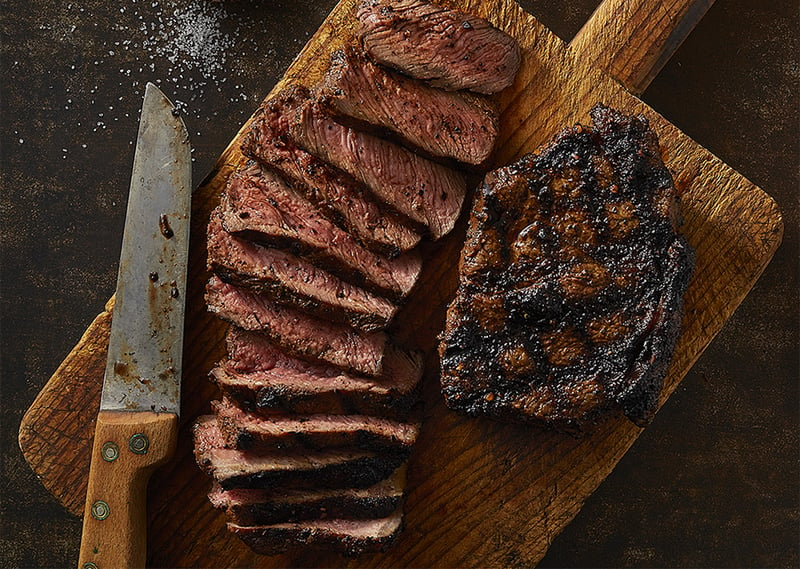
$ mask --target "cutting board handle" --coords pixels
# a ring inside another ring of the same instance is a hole
[[[571,42],[570,48],[589,57],[596,68],[603,69],[635,95],[642,93],[712,5],[715,0],[604,0]]]

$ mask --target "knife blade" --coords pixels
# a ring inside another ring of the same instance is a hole
[[[119,567],[144,567],[146,559],[146,489],[151,472],[170,458],[176,445],[180,399],[186,280],[188,256],[191,191],[191,152],[186,128],[172,104],[155,85],[148,83],[145,90],[133,164],[102,394],[95,430],[83,524],[79,566],[83,569],[107,569]]]

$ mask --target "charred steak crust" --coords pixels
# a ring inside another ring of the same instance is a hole
[[[399,70],[412,77],[430,81],[434,86],[450,90],[467,89],[486,94],[498,92],[512,84],[521,60],[520,48],[515,39],[493,26],[484,19],[422,0],[363,0],[357,13],[360,24],[358,33],[369,56],[377,62]]]
[[[194,451],[197,464],[224,490],[238,489],[313,488],[367,488],[385,479],[405,461],[409,453],[379,453],[354,449],[335,449],[322,451],[259,453],[227,448],[214,416],[200,416],[193,426]]]
[[[367,553],[385,552],[395,541],[405,525],[400,508],[387,518],[368,520],[329,520],[311,521],[293,524],[279,524],[263,526],[243,527],[233,524],[228,524],[228,528],[248,545],[255,552],[266,555],[275,555],[285,552],[294,547],[331,550],[336,551],[347,557],[354,557]]]
[[[295,522],[319,519],[371,519],[388,517],[399,507],[404,493],[406,464],[402,464],[390,477],[366,488],[294,490],[288,489],[267,490],[259,489],[238,489],[225,491],[215,482],[208,496],[214,507],[225,511],[228,522],[241,526],[252,526]]]
[[[443,393],[448,406],[471,415],[487,415],[500,420],[544,422],[565,430],[578,429],[618,409],[639,426],[647,424],[656,410],[662,383],[680,331],[683,297],[693,270],[694,252],[677,230],[680,223],[679,199],[671,176],[661,159],[657,137],[643,116],[626,116],[599,104],[591,112],[593,127],[577,126],[564,130],[543,150],[488,174],[477,196],[460,262],[460,280],[457,296],[450,306],[440,347]]]

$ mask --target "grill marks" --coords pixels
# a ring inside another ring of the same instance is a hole
[[[538,154],[524,156],[519,162],[488,174],[476,202],[461,260],[461,275],[458,297],[448,310],[446,329],[441,345],[443,389],[447,403],[454,409],[509,420],[540,421],[565,429],[579,428],[604,414],[620,410],[635,423],[645,425],[652,416],[680,328],[682,301],[693,267],[693,251],[678,233],[679,203],[671,176],[661,161],[657,138],[644,118],[626,116],[599,105],[592,112],[593,128],[578,126],[566,130]]]
[[[438,240],[454,227],[466,195],[464,171],[475,172],[490,160],[498,132],[498,117],[494,103],[482,95],[432,86],[492,92],[507,82],[516,47],[508,48],[505,37],[482,20],[432,7],[410,16],[431,20],[419,29],[457,19],[462,28],[445,30],[449,46],[438,44],[442,50],[483,59],[480,65],[451,62],[451,74],[442,73],[442,60],[433,65],[439,75],[430,83],[386,69],[353,45],[334,55],[324,81],[312,89],[294,84],[262,104],[240,148],[249,159],[230,178],[208,225],[208,268],[213,274],[206,287],[207,309],[232,324],[227,337],[228,357],[209,373],[222,395],[212,403],[213,414],[198,418],[193,431],[197,463],[214,481],[208,499],[227,516],[228,528],[256,552],[273,555],[294,546],[322,547],[350,555],[383,550],[393,542],[402,527],[402,502],[406,462],[419,431],[417,407],[423,355],[396,345],[386,331],[419,278],[421,266],[420,242],[423,236]],[[416,39],[420,51],[431,50],[437,39],[420,34]],[[618,212],[620,232],[628,227],[624,207]],[[476,81],[454,82],[455,76],[480,74]],[[475,40],[492,43],[481,49]]]

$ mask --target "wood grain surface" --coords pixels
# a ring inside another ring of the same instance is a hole
[[[79,566],[114,567],[145,568],[147,540],[146,490],[152,472],[170,459],[176,446],[178,418],[174,413],[102,411],[97,416],[93,448],[84,511]]]
[[[175,459],[153,475],[149,492],[149,564],[157,566],[248,566],[271,567],[336,565],[349,567],[438,566],[530,567],[541,558],[554,537],[569,522],[638,436],[640,430],[622,418],[611,419],[582,440],[536,428],[463,418],[445,409],[438,391],[438,368],[433,348],[457,280],[456,265],[465,225],[463,220],[451,236],[438,243],[425,245],[426,264],[420,285],[401,314],[393,331],[403,340],[415,343],[429,353],[424,381],[425,423],[410,464],[405,533],[389,553],[352,560],[306,551],[272,558],[256,556],[225,530],[223,517],[212,509],[205,498],[208,480],[193,463],[188,426],[196,415],[207,412],[215,391],[205,375],[222,354],[224,326],[205,312],[202,295],[205,278],[205,224],[228,175],[240,162],[239,133],[194,196],[181,427]],[[481,15],[515,36],[524,48],[523,64],[514,86],[500,96],[503,130],[496,164],[506,163],[548,141],[560,128],[588,118],[588,110],[597,102],[646,115],[660,137],[666,161],[682,191],[686,235],[697,251],[697,269],[687,294],[683,333],[665,383],[662,404],[755,282],[781,240],[783,222],[772,199],[682,133],[594,66],[596,58],[575,52],[510,0],[472,1],[444,3]],[[84,502],[90,450],[103,372],[111,303],[92,325],[28,410],[20,430],[20,444],[27,459],[46,487],[70,510],[79,514]],[[292,80],[312,85],[325,66],[329,53],[352,38],[354,1],[342,1],[293,63],[277,89]]]

